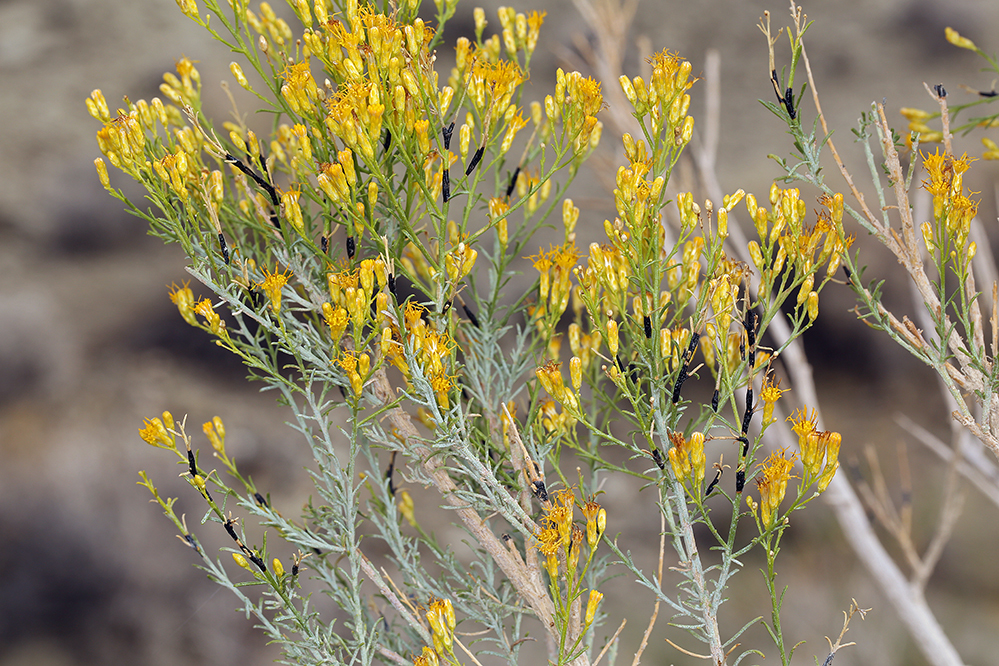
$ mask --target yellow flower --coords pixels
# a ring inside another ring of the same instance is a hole
[[[345,330],[349,320],[349,316],[346,309],[338,306],[334,309],[332,305],[328,303],[323,303],[322,310],[325,322],[329,327],[332,341],[334,345],[338,343]]]
[[[451,602],[447,599],[434,599],[426,613],[427,620],[431,628],[433,641],[436,651],[447,654],[452,653],[454,629],[456,625],[455,616]]]
[[[571,538],[575,500],[573,493],[570,489],[564,489],[554,494],[554,500],[548,509],[542,523],[542,530],[551,529],[557,533],[558,537],[557,546],[567,550],[571,542]]]
[[[699,432],[693,433],[688,441],[681,432],[674,431],[668,435],[672,446],[667,453],[675,477],[691,493],[699,492],[705,473],[704,434]]]
[[[774,405],[781,395],[789,389],[780,389],[780,382],[779,378],[775,380],[772,375],[768,375],[762,385],[760,397],[764,404],[762,423],[764,427],[770,424],[773,416]]]
[[[169,294],[170,299],[177,307],[184,320],[189,324],[196,327],[198,323],[194,313],[195,299],[192,291],[189,287],[186,280],[180,288],[175,284],[171,285],[171,290]]]
[[[979,50],[972,40],[962,36],[954,29],[949,26],[945,28],[945,36],[948,42],[958,47],[975,51]]]
[[[364,381],[370,369],[370,358],[366,353],[356,354],[345,351],[341,355],[335,362],[344,370],[347,376],[354,394],[358,396],[362,393]]]
[[[224,456],[225,428],[221,418],[217,416],[211,421],[203,424],[203,431],[209,440],[214,450]]]
[[[595,548],[606,526],[606,510],[596,501],[591,499],[583,505],[582,512],[586,520],[587,541],[590,548]]]
[[[216,335],[223,335],[224,324],[219,316],[215,311],[213,306],[210,300],[206,298],[198,302],[193,308],[193,312],[200,315],[205,318],[207,326],[212,333]]]
[[[804,447],[802,449],[802,463],[804,471],[803,485],[806,487],[814,481],[818,481],[817,492],[823,492],[828,486],[839,467],[838,456],[842,439],[839,433],[827,431],[812,431],[807,435]]]
[[[434,650],[427,646],[424,646],[420,655],[415,658],[413,662],[414,666],[438,666],[439,663],[437,655]]]
[[[158,448],[163,448],[172,450],[176,448],[175,437],[168,432],[168,427],[172,427],[172,417],[168,412],[164,412],[164,416],[167,420],[168,425],[164,425],[164,421],[157,417],[150,419],[144,419],[144,427],[139,430],[140,437],[149,444]]]
[[[591,590],[589,596],[585,616],[585,626],[589,626],[593,621],[598,607],[603,597],[602,593],[596,590]]]
[[[281,294],[282,288],[288,283],[288,274],[284,272],[280,272],[270,273],[266,268],[263,269],[264,279],[256,284],[262,289],[269,300],[272,311],[276,314],[280,312],[282,295]]]
[[[807,405],[787,417],[786,421],[791,422],[793,432],[798,435],[799,441],[799,447],[802,447],[808,434],[816,429],[816,424],[818,416],[817,412],[813,410],[810,416],[808,413]]]
[[[550,361],[542,366],[536,368],[535,373],[540,382],[545,389],[555,400],[564,405],[567,392],[560,370],[561,362]]]
[[[786,494],[787,482],[790,477],[790,471],[793,467],[795,458],[793,452],[790,458],[784,458],[785,451],[775,452],[763,463],[761,463],[762,472],[756,479],[761,498],[760,506],[761,512],[761,520],[764,530],[768,530],[774,525],[778,509]]]

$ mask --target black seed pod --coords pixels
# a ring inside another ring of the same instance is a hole
[[[686,366],[681,367],[679,375],[674,385],[672,396],[672,403],[676,405],[679,401],[682,386],[687,377],[687,370]]]
[[[450,177],[449,170],[450,169],[446,168],[443,173],[442,178],[442,197],[445,204],[449,201],[450,197]]]
[[[473,155],[466,169],[465,174],[467,176],[471,175],[474,170],[478,164],[482,157],[484,152],[484,146],[480,146]]]
[[[511,177],[505,193],[506,198],[510,197],[516,185],[516,183],[521,169],[519,165],[514,171]]]
[[[476,328],[480,328],[480,323],[473,311],[466,305],[462,303],[462,307],[471,324]]]
[[[751,388],[747,390],[747,400],[746,407],[742,421],[741,432],[743,436],[747,435],[753,414],[752,394],[752,390]]]
[[[352,259],[355,255],[356,249],[356,239],[352,236],[348,236],[346,240],[346,249],[348,257]]]
[[[644,334],[647,339],[651,339],[652,335],[652,328],[651,319],[647,314],[643,318]]]
[[[450,146],[450,143],[455,123],[452,121],[449,125],[442,127],[442,132],[443,142],[445,150],[449,150]]]
[[[735,487],[737,493],[741,493],[743,491],[745,483],[745,470],[738,470],[736,473],[736,483]]]
[[[220,246],[222,256],[226,265],[230,265],[230,256],[229,252],[224,235],[220,232],[218,235],[218,239]]]
[[[716,388],[713,393],[711,404],[712,410],[717,413],[719,405],[720,398],[720,394],[719,389]]]
[[[713,480],[711,481],[704,494],[705,497],[709,496],[712,491],[718,483],[721,477],[721,472],[719,469],[716,474]]]

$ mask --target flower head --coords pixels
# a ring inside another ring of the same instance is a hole
[[[198,322],[194,314],[195,301],[193,293],[189,286],[186,280],[180,288],[175,284],[171,285],[171,290],[169,294],[170,300],[177,306],[178,310],[185,321],[192,326],[197,326]]]
[[[777,515],[777,511],[786,494],[787,482],[790,477],[790,471],[793,467],[796,454],[792,453],[790,458],[785,458],[785,451],[774,452],[761,466],[762,470],[756,480],[761,499],[760,503],[761,519],[764,530],[768,530],[773,526]]]
[[[276,314],[280,312],[282,295],[281,292],[283,287],[287,284],[289,275],[284,272],[279,272],[271,273],[265,268],[263,271],[264,279],[256,284],[262,289],[269,300],[272,311]]]
[[[172,450],[176,448],[176,437],[169,432],[169,428],[173,427],[173,419],[169,412],[164,412],[163,416],[166,421],[166,425],[158,416],[151,419],[144,419],[144,427],[139,430],[139,434],[142,439],[149,444],[158,448],[163,448]]]

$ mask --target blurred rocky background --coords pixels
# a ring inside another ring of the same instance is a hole
[[[96,125],[82,103],[93,88],[102,89],[113,110],[125,94],[134,99],[155,96],[161,77],[182,54],[200,62],[207,111],[221,122],[229,111],[216,81],[228,77],[229,54],[184,17],[172,0],[0,0],[0,542],[0,666],[169,663],[255,666],[278,657],[222,591],[209,582],[136,480],[139,469],[148,470],[166,495],[186,491],[167,458],[138,440],[140,421],[167,408],[179,417],[188,413],[194,430],[217,414],[227,423],[229,449],[280,507],[295,512],[310,490],[303,442],[282,425],[289,415],[245,381],[242,367],[182,321],[167,297],[167,284],[184,280],[184,257],[177,247],[164,247],[102,190],[94,171]],[[988,89],[975,57],[944,42],[944,26],[952,26],[989,51],[999,50],[999,9],[994,0],[827,0],[804,3],[813,25],[807,44],[826,112],[844,154],[863,183],[866,165],[848,130],[874,100],[884,100],[897,127],[905,129],[898,107],[931,107],[921,83],[943,83],[958,101],[970,99],[959,84]],[[818,329],[807,338],[828,425],[844,433],[843,458],[861,457],[865,446],[876,446],[890,482],[897,477],[896,443],[905,442],[912,465],[917,537],[935,520],[942,484],[941,464],[901,432],[893,417],[901,411],[946,439],[950,428],[931,374],[864,328],[849,312],[850,294],[825,292]],[[719,177],[726,192],[742,187],[764,197],[778,169],[765,155],[788,153],[787,136],[757,98],[771,98],[765,41],[755,24],[768,8],[777,26],[786,25],[787,4],[757,0],[642,0],[631,37],[647,36],[653,50],[677,50],[702,72],[707,48],[721,51],[723,103]],[[874,611],[848,635],[860,644],[838,654],[836,664],[924,664],[869,574],[858,565],[822,502],[798,516],[783,545],[780,584],[788,584],[786,635],[807,640],[798,657],[825,656],[824,634],[835,637],[852,596]],[[966,507],[930,585],[930,600],[967,663],[994,663],[999,645],[999,574],[994,566],[997,510],[969,489]],[[531,77],[539,99],[550,86],[555,68],[591,37],[567,0],[545,0],[546,5],[515,5],[518,10],[546,9],[548,14]],[[750,558],[728,608],[733,621],[769,613],[758,561]],[[970,186],[982,193],[981,219],[994,238],[996,165],[978,162]],[[591,188],[576,194],[592,229],[613,214],[610,194]],[[664,648],[665,617],[645,658],[648,663],[698,663]],[[883,251],[860,239],[871,277],[898,277]],[[887,288],[890,305],[909,312],[907,291]],[[643,622],[637,622],[618,660],[628,660]],[[958,151],[981,152],[977,137],[958,141]],[[197,525],[202,507],[189,501],[187,521]],[[457,20],[470,23],[474,0],[467,0]],[[703,95],[694,87],[694,114],[703,112]],[[646,522],[653,544],[658,520]],[[626,65],[637,74],[638,57]]]

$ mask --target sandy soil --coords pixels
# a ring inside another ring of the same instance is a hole
[[[0,7],[0,406],[0,666],[92,664],[265,664],[277,657],[200,571],[135,483],[137,469],[148,469],[167,492],[180,492],[173,468],[135,436],[142,419],[166,408],[199,424],[218,413],[230,424],[230,445],[261,485],[293,510],[308,492],[299,442],[282,425],[286,413],[242,381],[243,370],[181,322],[163,286],[184,278],[182,254],[145,236],[140,222],[122,213],[100,187],[92,165],[97,127],[82,103],[92,88],[101,88],[112,105],[123,96],[152,97],[163,74],[181,54],[199,60],[209,106],[221,120],[225,97],[208,83],[228,76],[228,53],[195,29],[170,0],[2,0]],[[959,84],[988,89],[974,57],[943,42],[943,27],[950,24],[989,50],[999,45],[999,10],[993,0],[830,0],[805,4],[814,25],[808,49],[840,148],[860,171],[859,150],[850,143],[849,128],[875,98],[889,107],[929,106],[921,82],[942,82],[959,97]],[[654,48],[678,50],[701,72],[707,48],[722,54],[724,104],[720,175],[724,188],[765,193],[778,171],[765,154],[787,152],[786,137],[757,99],[769,96],[765,43],[755,24],[766,8],[783,24],[787,6],[778,2],[711,0],[692,2],[645,0],[636,23]],[[867,444],[878,446],[888,474],[896,475],[895,443],[905,439],[891,417],[904,410],[926,427],[947,437],[948,424],[930,376],[914,362],[874,339],[848,314],[849,294],[824,301],[821,329],[809,338],[827,420],[844,433],[846,455],[859,455]],[[888,605],[849,551],[827,509],[818,506],[787,541],[788,632],[808,640],[801,656],[824,653],[824,635],[834,635],[851,597],[876,611],[850,635],[860,645],[840,654],[836,664],[923,664]],[[930,585],[930,598],[968,663],[995,663],[999,578],[989,557],[997,541],[995,510],[970,490],[964,515]],[[553,44],[534,72],[534,85],[544,89],[560,59],[585,32],[571,4],[556,0],[548,4],[547,39]],[[934,515],[941,482],[935,459],[909,443],[916,474],[914,497],[919,538]],[[972,188],[984,192],[981,214],[994,233],[996,166],[978,163]],[[759,614],[761,580],[757,589],[733,598],[733,619]],[[608,195],[586,200],[594,228],[611,213]],[[882,252],[866,247],[872,277],[894,275]],[[647,658],[666,663],[695,663],[663,649],[661,637]],[[977,140],[967,139],[960,149],[979,153]],[[745,578],[753,578],[758,563],[749,561]],[[890,299],[905,308],[904,292]]]

